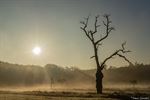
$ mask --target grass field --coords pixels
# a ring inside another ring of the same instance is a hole
[[[99,95],[94,92],[86,92],[80,91],[82,92],[77,91],[79,92],[65,91],[48,91],[50,92],[46,91],[18,91],[20,92],[14,91],[0,91],[0,100],[150,100],[150,92],[148,91],[144,91],[144,90],[140,92],[134,92],[129,90],[128,92],[127,90],[125,91],[108,90],[110,89],[104,91],[104,94],[100,95]]]

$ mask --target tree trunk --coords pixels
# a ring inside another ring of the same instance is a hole
[[[97,94],[102,94],[103,87],[102,83],[103,75],[102,70],[98,69],[97,68],[96,77],[96,84]]]
[[[96,78],[96,86],[97,94],[102,94],[103,85],[102,84],[103,75],[102,70],[100,66],[99,61],[97,49],[95,44],[93,44],[94,47],[95,59],[97,67]]]

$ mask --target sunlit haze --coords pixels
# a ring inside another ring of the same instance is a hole
[[[99,53],[100,61],[102,61],[117,49],[121,48],[121,43],[127,41],[126,48],[132,51],[126,55],[128,59],[132,62],[149,63],[150,59],[150,44],[150,29],[149,31],[150,22],[149,18],[150,18],[150,0],[0,0],[0,60],[12,63],[23,64],[39,65],[43,66],[47,64],[55,64],[63,66],[74,66],[83,69],[95,68],[96,66],[94,60],[89,58],[94,54],[93,50],[92,45],[83,32],[80,28],[81,24],[79,22],[89,15],[90,15],[90,22],[93,26],[94,16],[98,14],[101,16],[99,21],[100,25],[103,19],[102,15],[106,13],[111,14],[112,25],[114,26],[116,30],[112,32],[99,49]],[[107,61],[107,65],[112,66],[121,66],[128,65],[128,63],[121,59],[116,57],[108,62]],[[97,31],[103,33],[102,27]],[[34,47],[37,43],[40,47]]]

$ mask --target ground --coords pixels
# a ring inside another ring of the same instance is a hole
[[[77,92],[61,91],[48,91],[50,92],[46,91],[18,91],[20,92],[12,91],[0,91],[0,100],[150,100],[150,95],[149,91],[147,91],[143,92],[143,91],[136,93],[134,93],[130,91],[122,92],[124,91],[112,91],[108,90],[110,91],[105,91],[104,94],[100,95],[99,95],[94,92]]]

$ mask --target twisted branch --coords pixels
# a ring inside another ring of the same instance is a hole
[[[122,48],[117,50],[103,61],[101,64],[101,68],[102,70],[105,66],[105,63],[112,58],[117,55],[122,58],[130,64],[132,64],[126,57],[122,55],[123,54],[130,52],[132,51],[126,50],[125,51],[125,46],[126,42],[125,42],[123,43],[122,44]],[[121,52],[122,54],[120,54]]]

